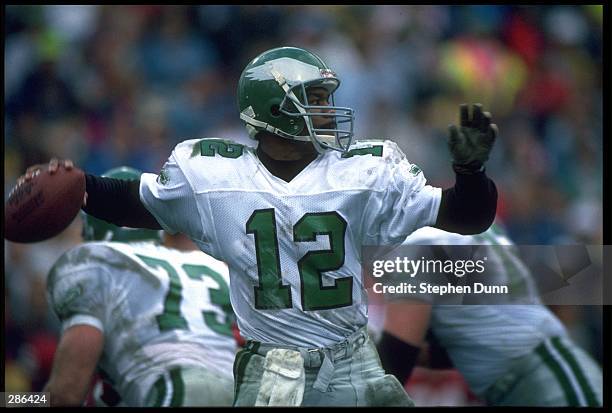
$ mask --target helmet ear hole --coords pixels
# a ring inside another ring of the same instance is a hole
[[[275,104],[270,107],[270,113],[273,117],[277,117],[281,116],[280,107],[278,104]]]

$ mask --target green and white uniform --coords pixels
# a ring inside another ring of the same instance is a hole
[[[228,263],[231,281],[231,300],[241,332],[248,340],[309,349],[331,347],[358,333],[367,323],[367,301],[361,273],[361,245],[399,243],[414,230],[435,223],[442,190],[427,185],[421,169],[409,163],[396,145],[389,141],[356,142],[346,156],[334,150],[320,155],[291,181],[286,182],[268,172],[252,149],[228,141],[206,139],[181,142],[175,149],[159,175],[142,174],[140,190],[141,200],[166,231],[185,233],[207,253]]]
[[[564,327],[557,317],[545,306],[541,304],[536,286],[528,268],[522,263],[511,247],[513,244],[498,226],[494,225],[482,234],[468,236],[451,233],[434,228],[422,228],[407,238],[404,245],[489,245],[486,252],[488,273],[498,278],[493,284],[510,285],[510,300],[522,304],[488,305],[433,305],[430,327],[440,343],[447,351],[455,366],[463,375],[474,393],[486,400],[491,405],[560,406],[596,406],[602,404],[602,372],[596,362],[570,340]]]
[[[231,330],[233,318],[229,301],[229,278],[225,264],[199,252],[183,252],[148,243],[89,242],[69,250],[54,265],[49,275],[47,288],[50,302],[61,321],[64,330],[79,324],[91,325],[104,333],[104,349],[98,366],[112,383],[124,402],[130,406],[231,405],[233,384],[231,370],[237,346]]]

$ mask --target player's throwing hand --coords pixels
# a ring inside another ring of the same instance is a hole
[[[466,173],[474,172],[482,169],[483,164],[487,161],[498,132],[497,126],[491,123],[491,114],[488,112],[482,112],[482,104],[474,104],[471,118],[470,119],[467,103],[460,105],[460,115],[461,123],[459,128],[455,125],[450,125],[448,143],[453,160],[453,165],[456,171]]]
[[[60,161],[58,158],[52,158],[48,164],[38,164],[28,167],[25,174],[19,177],[17,181],[17,185],[20,185],[21,183],[30,181],[37,173],[38,171],[42,171],[46,166],[49,173],[53,174],[59,169],[60,163],[67,171],[71,170],[74,166],[73,160],[68,159]]]

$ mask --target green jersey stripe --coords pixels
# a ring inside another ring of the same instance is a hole
[[[553,345],[569,365],[577,379],[589,407],[599,406],[596,396],[587,379],[574,356],[562,343],[559,337],[555,337],[551,340]]]
[[[165,399],[167,390],[166,383],[164,375],[161,375],[155,383],[154,385],[156,392],[156,398],[154,403],[153,404],[154,407],[161,407],[164,400]]]
[[[181,368],[177,367],[170,371],[170,377],[172,384],[173,391],[172,394],[172,398],[170,404],[171,407],[179,407],[183,405],[184,399],[184,394],[185,390],[184,382],[182,377]]]
[[[545,344],[536,347],[536,352],[552,372],[558,381],[565,394],[569,406],[577,406],[579,405],[577,396],[575,390],[572,386],[570,381],[559,364],[557,360],[551,353]]]

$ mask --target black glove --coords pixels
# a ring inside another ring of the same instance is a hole
[[[472,120],[469,119],[468,108],[468,104],[460,104],[460,110],[461,126],[459,129],[454,125],[449,125],[449,133],[448,144],[453,160],[453,168],[456,173],[471,174],[483,170],[483,165],[488,159],[498,132],[496,125],[491,123],[491,114],[488,112],[482,112],[482,104],[474,104],[473,109]]]

